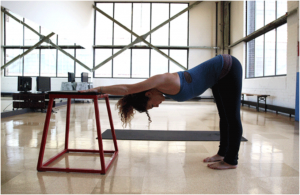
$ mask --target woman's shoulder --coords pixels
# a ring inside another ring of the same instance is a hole
[[[178,73],[177,72],[175,73],[168,73],[158,74],[151,77],[152,79],[164,81],[162,83],[166,82],[170,80],[176,79],[178,77]]]
[[[164,93],[169,94],[177,94],[180,89],[180,79],[178,73],[164,73],[166,74],[162,74],[162,75],[164,82],[159,86],[157,88]]]
[[[175,79],[179,77],[178,74],[178,72],[173,72],[175,73],[165,73],[161,75],[166,79]]]

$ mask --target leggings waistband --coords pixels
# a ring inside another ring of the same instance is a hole
[[[224,62],[223,67],[218,80],[219,80],[226,76],[230,70],[232,66],[232,59],[231,55],[227,54],[222,54],[222,56],[224,60]]]

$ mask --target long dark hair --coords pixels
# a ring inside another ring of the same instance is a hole
[[[147,105],[149,98],[144,94],[148,91],[144,91],[138,93],[126,95],[124,96],[117,102],[116,107],[119,111],[119,114],[124,127],[125,126],[130,123],[134,116],[135,112],[134,110],[135,110],[141,113],[144,112],[147,114],[149,122],[152,122],[148,112],[147,109]]]

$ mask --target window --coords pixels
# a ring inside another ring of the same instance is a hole
[[[252,78],[272,76],[286,75],[287,59],[287,23],[280,26],[252,40],[247,42],[247,49],[246,72],[246,78]],[[282,16],[287,12],[287,1],[247,1],[247,14],[246,31],[248,35],[273,21]]]
[[[51,45],[44,42],[41,45],[23,57],[17,60],[5,68],[5,76],[38,76],[61,77],[67,77],[67,72],[75,72],[76,77],[80,77],[82,72],[89,72],[87,70],[73,60]],[[34,45],[40,40],[39,36],[6,14],[4,14],[5,19],[4,28],[5,39],[4,40],[4,53],[5,57],[4,62],[5,64],[17,56],[21,54]],[[66,38],[55,34],[50,38],[53,43],[58,44],[65,51],[73,56],[77,56],[79,60],[91,68],[92,68],[92,53],[87,51],[80,46],[77,46],[72,42]],[[16,14],[9,12],[12,15],[24,22],[36,31],[45,36],[51,33],[51,31],[38,25],[31,21]]]
[[[148,78],[154,75],[169,72],[173,72],[183,70],[143,42],[139,42],[132,47],[126,50],[111,60],[106,63],[95,71],[95,77],[122,78]],[[188,3],[118,3],[99,3],[95,6],[140,36],[145,34],[170,18],[179,12],[188,7]],[[148,36],[145,40],[158,48],[167,55],[174,59],[184,66],[188,68],[188,49],[181,46],[188,46],[188,12],[186,12],[160,28]],[[137,38],[103,15],[99,12],[95,10],[96,15],[95,28],[94,51],[95,49],[94,64],[95,67],[108,58],[119,51],[124,47],[128,45]]]
[[[64,54],[60,51],[58,51],[57,59],[58,63],[57,70],[57,76],[60,77],[66,77],[68,76],[68,72],[74,72],[74,64],[75,66],[74,60],[71,59],[71,58]],[[70,54],[70,55],[74,57],[74,49],[67,49],[63,50],[65,51]]]

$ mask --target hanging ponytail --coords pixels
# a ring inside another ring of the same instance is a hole
[[[124,126],[126,127],[131,121],[134,117],[135,111],[133,110],[136,110],[141,113],[144,112],[147,114],[149,122],[152,122],[148,112],[147,109],[147,104],[149,99],[150,98],[145,95],[146,91],[143,91],[143,92],[132,94],[126,95],[117,102],[116,107],[118,110],[119,115],[123,124],[123,128]]]

